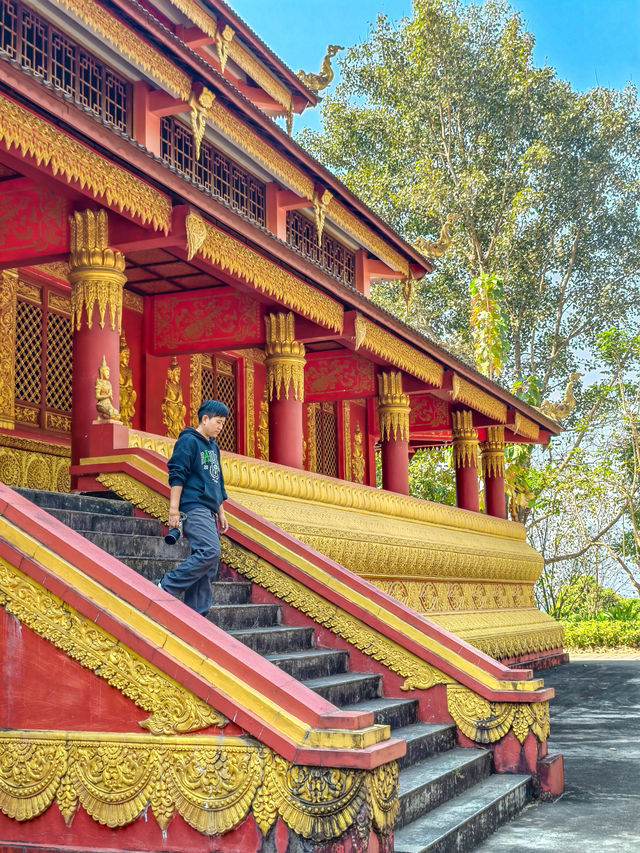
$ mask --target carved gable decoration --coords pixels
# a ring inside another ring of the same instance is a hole
[[[308,354],[305,370],[305,399],[309,401],[314,400],[373,396],[377,393],[374,364],[354,354],[346,352],[338,354]]]
[[[235,292],[228,288],[217,288],[204,291],[155,296],[153,300],[153,338],[152,345],[154,353],[159,355],[174,352],[185,345],[192,351],[215,351],[226,347],[253,346],[264,342],[264,333],[260,305],[255,299]]]
[[[418,432],[446,430],[450,429],[450,421],[448,407],[446,402],[431,395],[424,395],[413,397],[411,401],[410,428],[411,432]]]

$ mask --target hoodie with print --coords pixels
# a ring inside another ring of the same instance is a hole
[[[204,436],[192,427],[186,427],[179,435],[174,447],[173,453],[167,464],[169,472],[169,486],[183,485],[180,501],[180,511],[187,513],[196,506],[204,506],[217,513],[221,503],[227,498],[220,462],[220,451],[215,441]]]

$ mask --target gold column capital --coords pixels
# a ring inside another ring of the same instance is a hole
[[[0,428],[13,429],[15,425],[15,354],[16,330],[18,275],[14,268],[0,272]]]
[[[72,322],[76,330],[81,328],[83,306],[86,313],[87,328],[92,328],[94,307],[97,303],[100,327],[104,329],[106,309],[108,305],[112,330],[121,331],[122,293],[126,278],[124,274],[125,259],[122,253],[108,246],[108,222],[106,210],[96,211],[88,210],[75,212],[70,218],[70,264],[69,279],[71,287]]]
[[[267,372],[267,386],[269,390],[269,400],[273,399],[275,393],[276,399],[280,399],[281,391],[284,391],[284,398],[289,399],[290,388],[294,399],[302,402],[304,398],[304,371],[306,350],[303,344],[295,340],[294,316],[292,312],[269,314],[265,316],[266,343],[265,348],[265,365]]]
[[[452,434],[454,467],[458,468],[471,467],[478,468],[478,434],[472,423],[472,412],[468,410],[455,410],[451,412],[452,422]]]
[[[505,448],[504,431],[504,426],[489,426],[487,429],[487,439],[480,444],[482,465],[482,473],[483,477],[491,476],[494,477],[504,476],[504,452]]]
[[[402,375],[400,371],[382,372],[378,376],[378,411],[381,440],[387,440],[394,439],[409,440],[409,425],[410,403],[409,395],[402,392]]]

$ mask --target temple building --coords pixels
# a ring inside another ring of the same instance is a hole
[[[291,138],[295,116],[318,103],[311,77],[296,76],[222,0],[0,0],[0,657],[4,696],[0,698],[0,847],[15,852],[34,841],[49,850],[406,851],[402,828],[429,817],[398,799],[398,776],[416,748],[403,726],[448,726],[449,738],[495,770],[486,785],[519,782],[504,820],[536,790],[561,791],[561,758],[547,755],[549,691],[532,671],[563,661],[561,626],[535,607],[533,588],[543,563],[509,513],[505,490],[505,445],[549,442],[559,425],[369,300],[371,281],[387,280],[405,288],[432,271],[435,261],[420,254]],[[173,556],[158,534],[169,510],[166,459],[181,428],[196,424],[198,407],[208,397],[224,400],[231,414],[220,437],[231,529],[223,544],[224,578],[214,617],[203,619],[153,585],[158,566]],[[228,612],[245,590],[243,613],[277,613],[277,629],[306,632],[313,649],[338,657],[373,693],[351,698],[281,659],[246,633],[265,623],[236,624]],[[457,506],[438,505],[409,496],[409,459],[417,449],[451,447]],[[376,696],[415,715],[395,723],[371,704]],[[118,552],[117,535],[134,536],[134,523],[156,538]],[[476,829],[463,842],[469,850],[485,830]]]

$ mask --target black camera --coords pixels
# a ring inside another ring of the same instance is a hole
[[[180,538],[182,534],[183,523],[186,516],[181,513],[180,517],[179,526],[176,528],[170,528],[164,538],[165,544],[173,545],[177,543]]]

